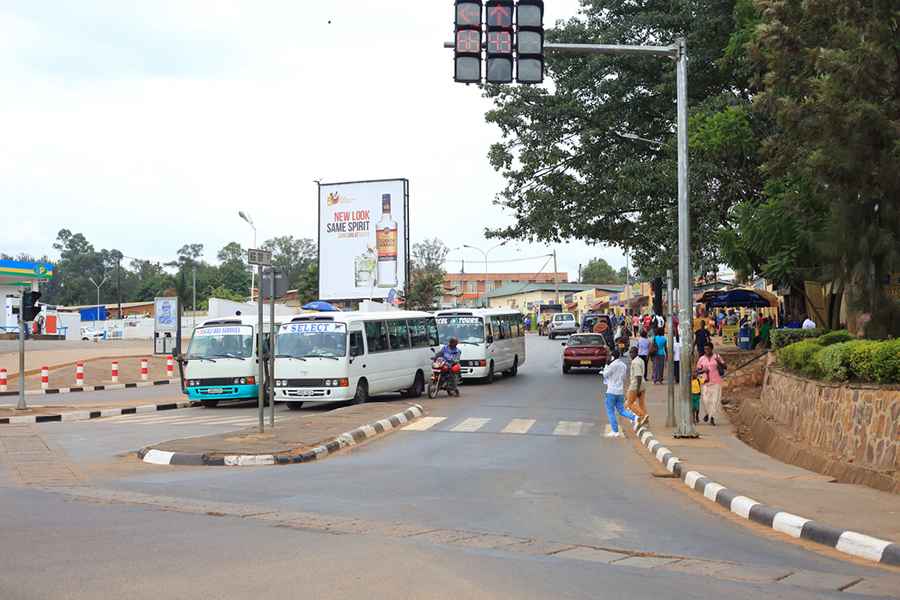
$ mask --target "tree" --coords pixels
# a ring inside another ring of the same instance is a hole
[[[825,221],[818,248],[827,277],[839,290],[848,289],[852,305],[872,315],[873,334],[900,333],[900,307],[886,295],[883,285],[900,263],[900,136],[900,52],[897,45],[900,33],[896,3],[859,0],[758,0],[762,23],[750,45],[759,70],[762,89],[755,103],[776,124],[765,140],[766,171],[775,177],[799,177],[808,183],[813,202],[824,207]]]
[[[677,239],[677,154],[675,148],[675,79],[671,61],[647,57],[553,55],[547,56],[547,71],[555,93],[537,87],[487,86],[484,94],[496,104],[486,119],[499,127],[504,140],[490,148],[489,160],[507,181],[496,201],[515,214],[515,224],[486,232],[491,237],[552,242],[574,238],[630,249],[637,268],[656,275],[676,266]],[[718,265],[719,259],[715,233],[732,225],[731,208],[741,200],[758,195],[762,187],[755,138],[760,127],[749,110],[749,84],[744,63],[724,56],[735,29],[735,0],[643,0],[635,3],[616,0],[582,0],[582,15],[548,31],[548,39],[557,42],[603,41],[625,44],[667,44],[684,35],[691,57],[689,96],[692,151],[691,177],[694,265]],[[622,137],[624,131],[659,143],[646,143]]]
[[[291,236],[280,236],[264,241],[262,248],[271,251],[273,265],[287,275],[289,284],[298,287],[300,278],[307,277],[310,265],[318,260],[318,252],[316,243],[312,239],[302,238],[295,238]]]
[[[247,297],[251,279],[247,264],[245,260],[245,251],[237,242],[230,242],[218,252],[217,257],[220,262],[218,267],[220,286],[227,290],[233,295],[239,295],[243,298]]]
[[[310,263],[302,273],[300,273],[296,280],[296,287],[299,301],[301,306],[307,303],[319,299],[318,292],[319,264],[317,260]]]
[[[436,238],[416,243],[412,246],[410,277],[405,294],[407,309],[433,311],[437,306],[443,293],[444,269],[444,262],[449,251],[443,242]]]
[[[626,280],[625,275],[625,268],[617,272],[609,265],[607,261],[601,258],[594,258],[589,261],[582,271],[581,282],[591,284],[624,284]]]

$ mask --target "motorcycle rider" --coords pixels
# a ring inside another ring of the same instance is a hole
[[[459,340],[455,337],[451,337],[448,342],[439,352],[435,358],[442,358],[450,367],[460,362],[461,355],[461,351],[458,347]],[[459,396],[458,383],[458,375],[451,370],[448,376],[446,385],[448,393]]]

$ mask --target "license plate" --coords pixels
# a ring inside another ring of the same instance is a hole
[[[221,388],[210,388],[205,391],[205,393],[210,394],[222,394],[224,390]]]
[[[581,360],[580,363],[582,365],[591,365],[592,363],[592,361],[588,360]]]

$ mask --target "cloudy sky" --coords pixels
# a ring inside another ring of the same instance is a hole
[[[0,252],[52,253],[51,245],[59,228],[82,232],[98,247],[117,248],[128,256],[170,260],[182,243],[205,243],[207,260],[230,240],[250,245],[252,232],[236,213],[242,209],[253,216],[261,239],[280,234],[316,238],[316,180],[341,181],[404,176],[411,181],[411,239],[439,237],[449,246],[492,246],[482,235],[484,228],[511,221],[511,216],[491,203],[503,183],[487,162],[486,152],[499,135],[482,117],[489,106],[477,89],[452,82],[452,53],[441,45],[453,37],[451,0],[376,2],[364,0],[297,1],[161,0],[127,3],[116,0],[41,2],[0,0],[0,129],[4,138],[0,148]],[[619,251],[577,243],[559,246],[560,266],[574,278],[579,264],[600,255],[619,268],[625,259]],[[550,248],[511,245],[492,252],[491,260],[542,255]],[[547,23],[576,14],[577,0],[548,0]],[[497,265],[491,270],[539,270],[545,260]],[[463,249],[450,257],[467,260],[467,271],[476,270],[481,254]]]

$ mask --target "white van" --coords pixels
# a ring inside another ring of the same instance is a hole
[[[520,312],[501,309],[453,309],[437,311],[435,315],[441,344],[446,344],[452,336],[460,341],[462,375],[463,379],[484,379],[489,383],[493,382],[494,376],[498,371],[510,376],[517,376],[518,368],[526,361],[524,317]]]
[[[363,404],[370,396],[399,391],[409,398],[420,397],[430,374],[433,353],[440,348],[434,316],[424,312],[394,311],[389,312],[328,312],[297,315],[281,325],[276,342],[274,374],[276,400],[288,403],[289,409],[299,409],[304,401],[323,402],[351,401]]]
[[[196,325],[184,361],[184,390],[190,399],[200,401],[205,407],[213,407],[223,400],[245,400],[258,398],[258,360],[256,330],[258,326],[258,317],[250,315],[207,319]],[[264,344],[268,343],[270,325],[264,321]]]

